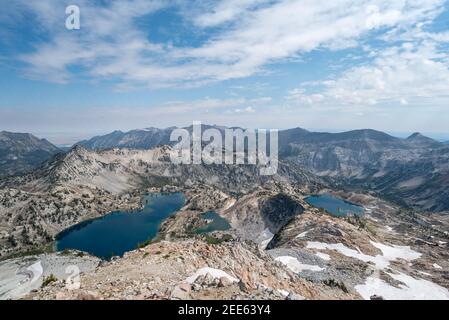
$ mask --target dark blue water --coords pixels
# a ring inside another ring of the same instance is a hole
[[[311,196],[305,199],[307,203],[315,207],[320,208],[325,210],[331,214],[339,217],[351,215],[362,215],[364,212],[364,208],[360,206],[356,205],[344,200],[340,199],[328,194],[321,195]]]
[[[112,256],[122,256],[125,252],[133,250],[137,248],[139,244],[155,237],[161,222],[178,211],[185,204],[185,199],[183,193],[175,193],[173,194],[154,194],[150,195],[145,198],[145,206],[141,211],[135,212],[120,211],[111,213],[103,217],[81,223],[66,230],[59,234],[57,238],[57,250],[61,251],[65,249],[75,249],[86,252],[106,260]]]
[[[215,231],[224,231],[230,229],[231,227],[228,221],[220,216],[219,214],[214,211],[210,211],[203,214],[202,217],[205,219],[212,220],[205,226],[197,229],[195,233],[200,234],[207,233]]]

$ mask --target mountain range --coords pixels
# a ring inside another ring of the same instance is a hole
[[[379,131],[371,130],[357,130],[339,133],[329,133],[313,132],[300,128],[279,131],[279,150],[281,159],[294,163],[318,176],[327,179],[330,185],[341,188],[364,190],[369,190],[398,203],[404,206],[421,210],[441,211],[449,209],[448,191],[446,186],[449,181],[449,169],[447,165],[449,158],[449,149],[447,145],[425,136],[419,133],[415,133],[404,139],[395,137]],[[115,147],[145,149],[165,144],[170,144],[169,137],[173,128],[163,129],[150,128],[142,130],[136,130],[128,132],[114,132],[110,134],[93,138],[79,143],[89,149],[105,149]],[[222,131],[224,127],[214,127]]]
[[[279,131],[279,155],[281,160],[315,176],[319,180],[324,179],[329,186],[342,189],[373,192],[402,206],[419,210],[440,211],[449,210],[449,192],[447,186],[449,182],[449,147],[445,144],[427,137],[419,133],[415,133],[404,139],[395,137],[379,131],[371,130],[357,130],[339,133],[329,133],[313,132],[300,128]],[[10,148],[0,154],[3,160],[0,169],[3,175],[23,173],[36,167],[41,162],[50,158],[60,150],[45,140],[40,140],[28,134],[9,134],[3,133],[2,136],[8,136]],[[174,127],[165,129],[151,128],[126,132],[116,131],[106,135],[94,137],[76,144],[92,151],[102,152],[113,148],[143,150],[148,150],[165,145],[172,145],[170,135]],[[203,125],[203,129],[214,128],[223,131],[225,127]],[[191,131],[193,127],[188,127],[187,130]],[[14,161],[20,164],[15,167]]]

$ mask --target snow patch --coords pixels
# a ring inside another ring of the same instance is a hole
[[[392,278],[405,284],[398,287],[394,287],[382,280],[374,276],[367,278],[366,283],[362,285],[355,286],[356,291],[365,299],[369,300],[372,295],[379,295],[388,300],[445,300],[449,299],[449,290],[429,281],[421,279],[416,279],[402,273],[396,274],[388,273]]]
[[[435,263],[434,262],[433,267],[436,269],[441,269],[443,268],[439,265]]]
[[[299,238],[304,238],[307,234],[313,230],[314,230],[313,228],[311,229],[306,231],[299,234],[295,237],[296,239]]]
[[[325,269],[315,265],[313,265],[303,264],[299,262],[297,258],[290,256],[280,256],[275,259],[275,260],[280,262],[287,266],[290,270],[296,273],[303,272],[301,271],[308,270],[318,272],[323,270]]]
[[[198,277],[202,276],[211,275],[214,279],[218,279],[223,277],[234,283],[239,281],[240,280],[230,275],[224,271],[219,269],[216,269],[208,267],[204,267],[196,271],[196,273],[186,279],[186,282],[190,284],[194,283],[197,279]]]
[[[289,296],[290,293],[288,291],[281,289],[276,290],[282,295],[285,297]]]
[[[388,267],[391,261],[398,259],[403,259],[407,261],[415,260],[421,256],[421,253],[415,251],[411,249],[407,246],[388,246],[380,243],[376,243],[371,241],[371,244],[382,251],[382,255],[371,256],[364,254],[359,250],[350,249],[341,243],[334,244],[330,244],[318,242],[308,242],[307,248],[311,249],[324,250],[334,250],[346,256],[350,257],[366,262],[370,262],[375,264],[376,268],[380,269],[384,269]]]

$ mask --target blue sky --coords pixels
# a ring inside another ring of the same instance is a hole
[[[11,0],[0,11],[0,129],[33,133],[59,143],[71,143],[83,138],[112,131],[151,127],[184,126],[196,121],[215,124],[265,128],[279,128],[300,127],[333,131],[363,128],[372,128],[403,135],[411,132],[420,131],[438,138],[449,139],[449,4],[442,0],[377,0],[373,1],[251,0],[202,1],[122,0],[111,1],[91,0]],[[78,5],[81,15],[81,30],[67,30],[65,8],[69,5]]]

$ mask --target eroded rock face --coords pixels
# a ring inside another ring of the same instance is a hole
[[[291,221],[291,220],[304,211],[303,207],[300,203],[289,196],[283,193],[279,193],[261,202],[261,215],[264,221],[267,228],[273,233],[277,233],[280,229]]]
[[[273,186],[266,186],[267,188],[258,190],[242,197],[236,201],[233,205],[225,210],[220,211],[221,215],[227,219],[240,237],[254,241],[264,247],[268,244],[271,239],[279,230],[290,222],[295,217],[301,214],[304,210],[301,200],[296,192],[288,194],[292,190],[280,190]]]

